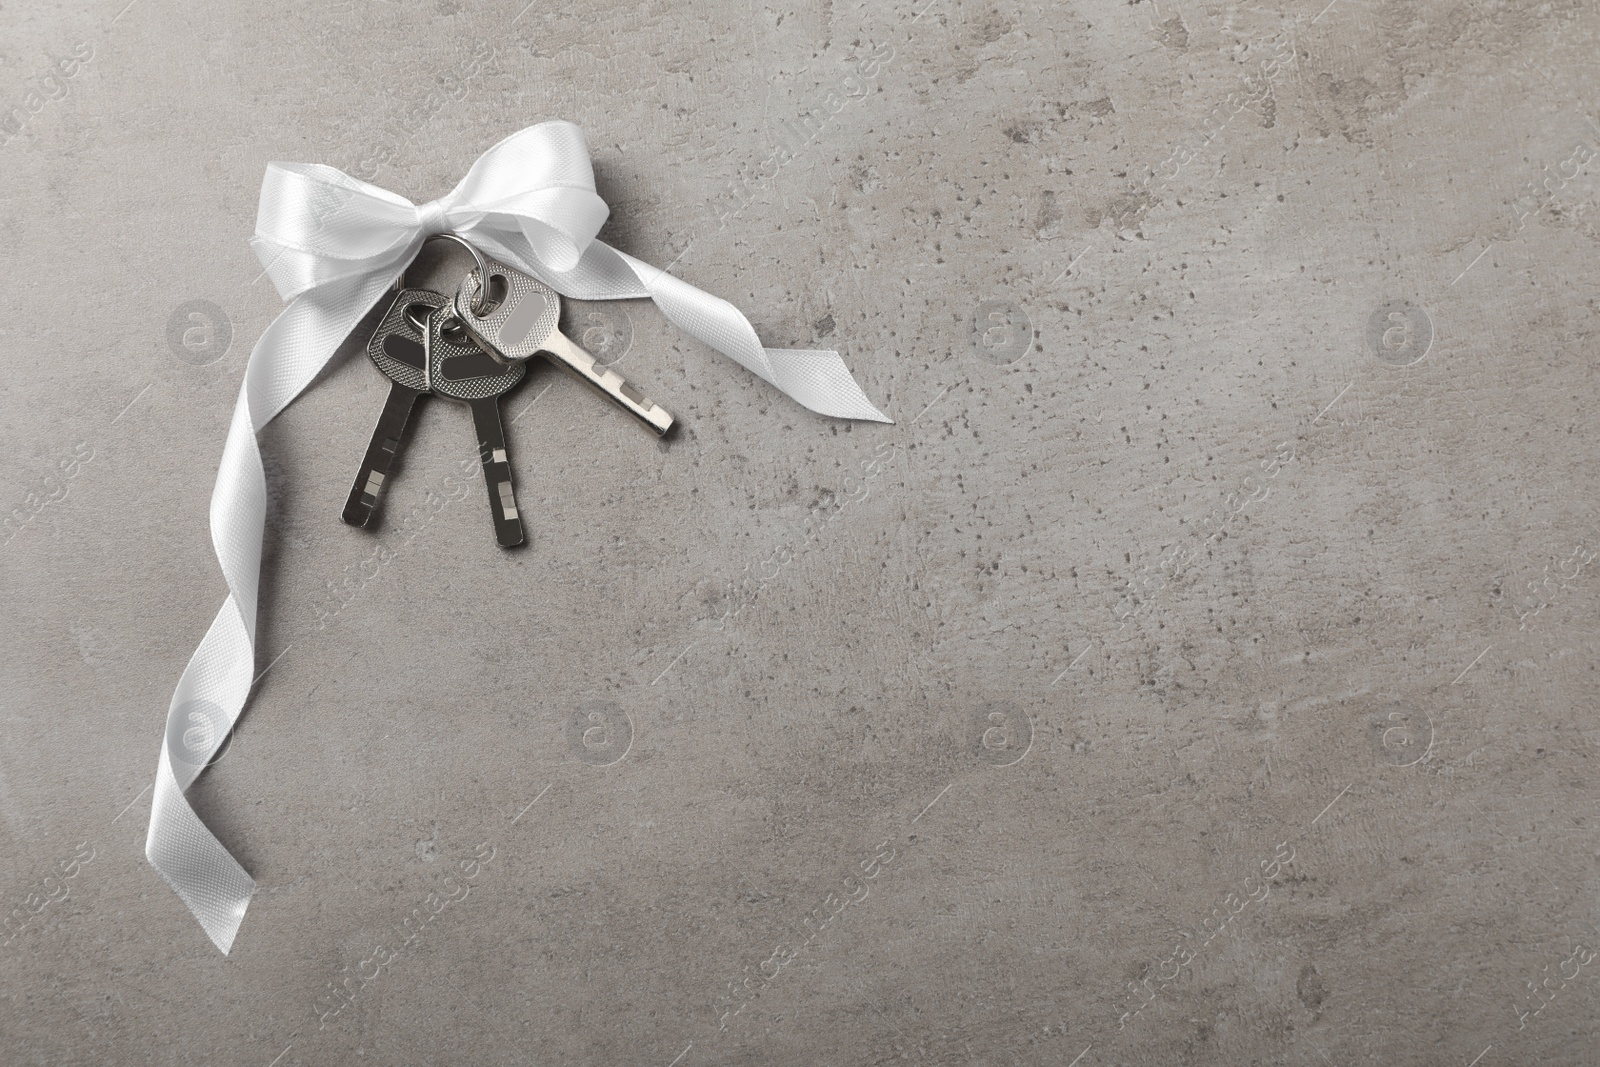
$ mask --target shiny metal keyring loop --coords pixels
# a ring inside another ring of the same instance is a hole
[[[475,262],[475,272],[480,281],[479,290],[470,309],[481,317],[487,313],[488,280],[490,273],[487,262],[480,250],[457,232],[443,232],[431,235],[424,239],[423,246],[432,241],[441,239],[454,241],[467,250],[472,256]],[[396,291],[403,289],[405,276],[410,264],[396,278],[394,287]]]

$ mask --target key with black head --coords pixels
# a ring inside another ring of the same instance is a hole
[[[416,401],[430,392],[426,339],[427,321],[433,311],[448,306],[448,300],[441,294],[425,289],[403,288],[397,292],[366,347],[370,360],[393,382],[343,512],[343,521],[354,526],[366,526],[373,516],[404,437],[406,426]]]
[[[496,360],[470,340],[448,305],[433,312],[428,319],[427,348],[429,383],[434,394],[468,404],[471,409],[498,542],[504,548],[523,543],[524,533],[516,498],[499,405],[500,398],[524,379],[527,368],[525,363],[507,365]]]

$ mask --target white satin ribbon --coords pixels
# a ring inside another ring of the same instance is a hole
[[[184,792],[215,755],[243,708],[254,679],[258,582],[267,495],[256,433],[305,389],[432,234],[455,230],[497,259],[538,277],[565,296],[586,300],[651,297],[668,319],[815,412],[841,418],[890,421],[867,399],[835,351],[766,349],[736,307],[594,239],[610,210],[595,191],[590,157],[581,130],[567,122],[549,122],[522,130],[485,152],[451,194],[421,206],[327,166],[269,163],[263,183],[253,247],[288,305],[263,334],[251,354],[219,469],[210,512],[212,539],[230,594],[181,676],[171,702],[154,791],[146,854],[223,953],[228,953],[256,885],[193,811]]]

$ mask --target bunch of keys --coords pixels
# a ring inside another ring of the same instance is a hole
[[[433,290],[406,287],[402,274],[389,306],[368,342],[367,355],[392,384],[342,515],[347,525],[366,526],[374,515],[417,400],[426,395],[440,395],[471,407],[498,543],[505,548],[525,541],[499,406],[499,399],[524,380],[528,360],[541,351],[591,384],[661,436],[672,426],[673,417],[559,331],[559,295],[541,282],[485,256],[457,234],[437,235],[463,245],[473,256],[476,266],[463,280],[453,300]]]

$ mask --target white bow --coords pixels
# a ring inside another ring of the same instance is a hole
[[[650,297],[670,320],[812,410],[830,416],[890,422],[865,396],[835,351],[766,349],[736,307],[595,239],[610,210],[595,191],[588,150],[580,129],[567,122],[548,122],[520,131],[485,152],[451,194],[423,206],[323,165],[270,163],[264,177],[253,247],[288,306],[265,331],[251,353],[214,489],[210,516],[213,544],[231,593],[188,664],[173,694],[156,780],[146,848],[147,859],[179,894],[221,952],[228,953],[256,885],[192,810],[184,792],[214,756],[244,707],[254,677],[257,600],[266,492],[256,433],[313,381],[346,338],[409,264],[428,235],[456,231],[494,257],[542,280],[564,296],[588,300]]]

